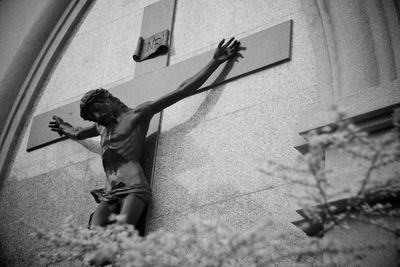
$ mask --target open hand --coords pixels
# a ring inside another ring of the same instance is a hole
[[[54,121],[49,122],[49,124],[48,126],[51,130],[56,132],[61,136],[65,135],[66,136],[71,138],[75,138],[74,131],[75,133],[75,128],[70,124],[68,122],[64,122],[60,117],[54,116],[53,117]]]
[[[240,49],[241,51],[240,42],[236,40],[233,36],[228,42],[224,44],[225,40],[224,38],[219,44],[214,54],[213,58],[221,63],[222,63],[227,60],[232,58],[237,54]]]

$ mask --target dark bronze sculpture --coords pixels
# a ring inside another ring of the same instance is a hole
[[[234,57],[241,49],[238,41],[231,38],[227,43],[223,39],[219,44],[212,59],[205,67],[192,77],[181,84],[177,89],[155,101],[149,101],[141,104],[133,109],[128,107],[104,89],[98,89],[87,92],[82,98],[80,107],[82,119],[95,122],[93,126],[85,128],[77,128],[55,116],[49,124],[50,129],[75,140],[80,140],[101,135],[102,159],[106,176],[106,188],[93,190],[91,193],[99,204],[93,215],[91,223],[98,226],[105,226],[110,223],[109,216],[113,213],[126,215],[126,223],[135,225],[151,200],[151,191],[139,163],[142,153],[143,146],[151,118],[157,113],[179,101],[193,94],[222,63]]]

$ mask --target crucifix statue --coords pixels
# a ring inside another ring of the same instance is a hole
[[[207,51],[169,66],[170,53],[142,59],[136,65],[133,79],[110,88],[91,91],[84,96],[81,102],[75,101],[37,115],[33,118],[28,143],[26,148],[28,152],[50,145],[69,137],[78,140],[100,135],[101,139],[103,163],[107,178],[107,188],[93,191],[93,195],[100,204],[92,217],[92,224],[105,225],[109,223],[108,214],[113,213],[127,214],[128,223],[134,224],[141,234],[145,235],[148,210],[147,206],[151,195],[151,186],[156,161],[158,141],[160,134],[161,110],[190,95],[214,88],[217,86],[287,61],[291,58],[292,21],[289,20],[249,35],[240,39],[240,43],[233,38],[228,45],[223,41],[215,51]],[[158,36],[165,30],[172,31],[176,0],[161,0],[144,8],[141,35],[147,40],[152,36]],[[247,50],[240,53],[240,65],[228,59],[237,55],[242,46]],[[192,77],[181,85],[180,77]],[[161,95],[166,95],[153,103],[145,100],[156,99]],[[142,154],[141,167],[137,161]],[[53,121],[49,125],[53,132],[48,128],[49,121]],[[124,99],[124,104],[118,99]],[[143,169],[147,179],[144,178]],[[195,73],[202,68],[201,72]],[[82,120],[80,114],[86,121]]]
[[[51,130],[75,140],[81,140],[101,135],[102,161],[106,177],[106,188],[92,190],[91,193],[99,204],[91,217],[89,225],[105,226],[112,222],[108,219],[112,213],[124,215],[126,223],[135,225],[151,201],[151,190],[139,162],[141,157],[144,143],[151,119],[157,113],[179,101],[195,93],[221,64],[236,57],[242,48],[239,41],[232,38],[228,41],[222,40],[216,49],[210,62],[202,69],[192,77],[185,81],[175,90],[154,101],[147,101],[133,108],[128,107],[121,101],[106,90],[101,88],[89,91],[82,98],[80,104],[80,116],[85,120],[95,123],[91,126],[83,128],[73,126],[59,117],[53,116],[54,120],[49,123]]]

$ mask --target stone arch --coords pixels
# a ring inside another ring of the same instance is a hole
[[[303,11],[306,16],[316,57],[318,86],[321,104],[327,104],[348,96],[359,93],[368,88],[373,87],[385,82],[396,80],[400,73],[400,33],[398,7],[398,1],[368,0],[356,0],[352,1],[340,0],[335,1],[323,0],[301,0]]]

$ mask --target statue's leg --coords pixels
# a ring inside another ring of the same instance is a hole
[[[110,223],[109,218],[112,213],[117,214],[118,212],[118,205],[116,204],[110,204],[106,202],[101,202],[96,209],[93,215],[91,224],[97,226],[101,226],[103,227]]]
[[[137,223],[145,207],[145,203],[133,193],[129,194],[123,199],[122,206],[120,214],[126,215],[126,223],[134,225]]]

